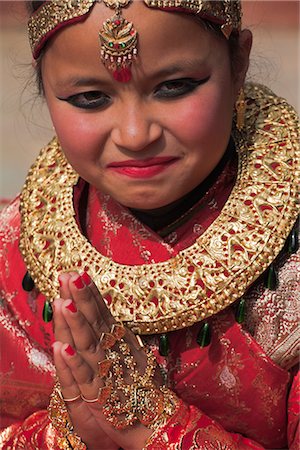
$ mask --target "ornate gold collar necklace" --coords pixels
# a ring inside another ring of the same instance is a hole
[[[21,214],[22,218],[20,247],[30,274],[40,291],[51,301],[58,296],[59,290],[58,276],[61,272],[75,270],[80,272],[87,270],[95,282],[116,319],[122,321],[136,333],[143,334],[163,333],[189,326],[221,311],[243,295],[248,288],[266,269],[281,250],[298,214],[299,150],[298,121],[294,111],[284,100],[273,95],[271,91],[261,86],[248,85],[246,91],[247,113],[244,132],[232,131],[239,157],[239,164],[237,180],[230,196],[219,216],[194,244],[166,262],[133,266],[121,265],[100,254],[81,233],[76,223],[73,202],[73,188],[78,180],[78,175],[67,162],[56,139],[43,149],[29,173],[21,197]]]

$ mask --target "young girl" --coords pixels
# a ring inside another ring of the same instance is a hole
[[[297,429],[297,300],[299,293],[297,198],[299,143],[297,116],[290,106],[263,86],[245,84],[252,38],[248,30],[241,31],[241,13],[239,1],[166,0],[56,0],[30,3],[29,36],[41,92],[45,97],[57,135],[42,151],[30,171],[20,197],[3,212],[1,220],[2,368],[2,448],[7,449],[246,449],[296,449],[299,445]]]

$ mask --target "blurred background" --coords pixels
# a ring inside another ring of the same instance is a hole
[[[26,12],[23,1],[0,1],[0,116],[0,204],[4,204],[18,193],[22,187],[27,171],[41,147],[48,142],[54,133],[44,102],[37,96],[31,64],[31,57],[26,32]],[[254,35],[254,44],[249,75],[249,80],[263,83],[288,100],[299,112],[300,108],[299,89],[300,60],[299,17],[300,5],[299,1],[256,1],[242,1],[244,13],[243,20],[244,27],[250,28]]]

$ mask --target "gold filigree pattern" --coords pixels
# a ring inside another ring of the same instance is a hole
[[[73,186],[78,182],[78,176],[66,160],[56,139],[43,150],[30,171],[21,198],[22,234],[20,247],[31,275],[42,293],[53,300],[59,293],[58,274],[72,270],[89,271],[116,320],[122,321],[135,332],[141,334],[159,333],[183,328],[219,312],[238,299],[269,265],[280,251],[298,215],[299,143],[297,116],[287,103],[262,86],[248,85],[246,89],[247,110],[244,131],[232,130],[239,155],[239,166],[237,180],[230,196],[219,216],[194,244],[166,262],[129,266],[119,264],[97,252],[80,232],[76,222],[72,200]]]
[[[52,0],[44,3],[30,18],[28,24],[28,32],[30,44],[34,58],[37,58],[44,43],[53,33],[56,28],[72,23],[88,13],[89,13],[93,5],[102,0]],[[241,25],[241,4],[239,0],[232,1],[230,0],[217,1],[199,0],[143,0],[148,7],[162,9],[167,8],[185,10],[194,14],[198,14],[209,20],[214,20],[218,23],[222,24],[221,30],[228,39],[233,29],[240,29]],[[111,8],[118,8],[126,6],[130,0],[105,0],[104,3]],[[125,41],[121,40],[117,43],[121,46],[125,43],[126,47],[131,49],[135,48],[136,38],[136,31],[132,40],[129,36],[131,31],[129,30]],[[110,39],[107,40],[108,48],[106,45],[106,36],[112,36],[112,31],[110,22],[108,22],[106,31],[104,35],[105,44],[103,50],[109,50],[109,43]],[[126,27],[123,25],[120,29],[125,31]]]
[[[300,249],[297,254],[291,255],[288,260],[278,270],[279,285],[276,291],[265,290],[260,283],[245,296],[247,307],[247,312],[244,326],[272,360],[281,367],[287,370],[297,364],[299,360],[300,342],[300,311],[299,307],[300,301],[300,272],[299,268],[300,258]]]
[[[187,11],[189,13],[197,14],[206,19],[215,21],[218,23],[222,24],[221,29],[227,40],[233,30],[239,30],[241,27],[241,19],[242,15],[241,10],[241,2],[238,0],[234,1],[230,0],[217,1],[215,0],[211,1],[205,0],[144,0],[144,1],[148,7],[164,9]]]
[[[129,81],[130,77],[130,67],[132,60],[136,58],[137,52],[137,33],[132,23],[122,17],[122,9],[130,4],[131,0],[103,0],[105,5],[115,10],[114,16],[104,22],[99,34],[101,45],[101,57],[102,61],[106,67],[114,72],[123,72],[123,80]],[[115,76],[119,79],[117,73]],[[124,78],[125,73],[127,78]]]
[[[39,53],[40,47],[45,38],[60,24],[68,21],[72,19],[81,17],[89,12],[91,8],[97,0],[52,0],[44,3],[30,18],[28,24],[28,32],[30,44],[34,57],[37,57]]]

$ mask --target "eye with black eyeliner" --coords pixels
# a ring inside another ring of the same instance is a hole
[[[109,105],[110,101],[110,97],[102,92],[100,91],[90,91],[86,92],[72,95],[66,98],[62,98],[58,97],[59,100],[64,101],[78,108],[85,109],[92,109],[103,108]]]
[[[207,81],[208,81],[209,77],[203,78],[205,79],[184,78],[172,80],[168,80],[160,84],[155,90],[154,94],[156,98],[164,98],[169,99],[175,98],[186,95],[192,92],[199,86]]]

